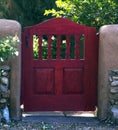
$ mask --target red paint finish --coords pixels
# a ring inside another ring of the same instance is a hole
[[[77,68],[70,69],[72,68],[68,68],[64,69],[64,75],[63,79],[64,77],[63,82],[63,93],[66,94],[81,94],[83,91],[83,70],[78,68],[76,69]]]
[[[97,103],[97,81],[98,47],[98,39],[96,35],[96,29],[81,25],[80,25],[69,20],[64,18],[54,18],[47,21],[41,23],[34,26],[24,28],[22,50],[22,101],[24,104],[24,110],[27,111],[83,111],[94,110]],[[38,46],[39,50],[37,59],[33,58],[33,35],[36,35],[38,38]],[[43,44],[44,44],[43,40],[47,41],[48,45],[47,46],[47,56],[44,60],[42,57],[43,53]],[[81,59],[80,54],[80,48],[81,50],[80,41],[80,36],[84,36],[83,42],[84,46],[82,51],[84,59]],[[55,49],[52,44],[53,40],[52,38],[54,35],[56,38],[56,42]],[[55,58],[53,58],[52,54],[52,49],[56,54]],[[46,34],[47,38],[44,37]]]
[[[45,69],[41,68],[39,69],[34,69],[34,75],[32,75],[36,78],[34,78],[34,82],[33,85],[34,83],[33,90],[35,93],[36,94],[54,94],[54,74],[53,69]]]

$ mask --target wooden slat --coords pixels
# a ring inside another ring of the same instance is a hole
[[[48,59],[47,57],[48,60],[52,58],[51,47],[52,41],[51,37],[53,36],[49,35],[48,38]]]
[[[57,37],[57,57],[55,58],[60,59],[61,49],[61,36],[59,34]]]
[[[79,57],[80,44],[80,37],[77,35],[75,35],[75,58],[78,59],[79,59],[80,55]]]
[[[39,59],[42,59],[42,36],[39,35],[38,41],[39,45]]]
[[[67,35],[66,38],[66,59],[70,59],[70,35]]]

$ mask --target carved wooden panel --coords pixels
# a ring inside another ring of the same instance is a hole
[[[36,94],[54,94],[54,71],[55,70],[51,69],[46,68],[48,69],[41,68],[39,69],[34,69],[34,75],[32,76],[36,77],[32,79],[34,79],[34,87],[33,87],[35,95]]]

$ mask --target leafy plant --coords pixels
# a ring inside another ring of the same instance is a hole
[[[18,55],[17,42],[18,44],[19,40],[17,36],[8,36],[4,38],[1,38],[0,41],[0,62],[5,62],[8,58],[12,58]]]
[[[97,27],[98,30],[102,25],[109,24],[117,24],[118,18],[118,2],[115,0],[56,0],[55,3],[57,7],[57,9],[54,8],[46,10],[45,11],[44,15],[52,15],[54,17],[66,17],[78,23],[83,24],[88,26],[92,26]]]
[[[39,48],[38,45],[39,47],[38,42],[38,38],[35,34],[33,37],[33,55],[34,59],[38,59],[38,54]]]
[[[46,9],[50,9],[54,7],[55,5],[54,0],[0,0],[0,18],[11,19],[16,20],[23,26],[21,27],[30,26],[36,24],[50,18],[50,16],[45,16],[44,18],[44,10]]]

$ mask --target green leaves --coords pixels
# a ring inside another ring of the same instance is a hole
[[[51,17],[49,16],[47,16],[47,17],[42,14],[44,14],[44,10],[54,8],[52,7],[56,7],[55,6],[54,0],[0,0],[0,18],[11,19],[19,21],[20,23],[23,27],[28,26],[35,25],[33,24],[38,24],[38,23],[43,21]]]
[[[89,26],[95,26],[98,30],[100,26],[107,24],[116,24],[118,19],[118,5],[116,1],[110,0],[56,0],[56,2],[55,2],[58,8],[58,10],[54,9],[50,10],[46,10],[45,15],[53,14],[51,15],[57,17],[57,16],[61,17],[65,17],[69,18],[74,21],[78,23],[83,24]]]
[[[3,62],[9,58],[13,58],[13,57],[18,55],[17,42],[18,44],[19,40],[17,36],[11,37],[13,36],[8,36],[4,38],[1,38],[0,41],[0,62]]]

